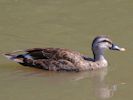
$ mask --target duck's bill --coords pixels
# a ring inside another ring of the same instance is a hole
[[[118,46],[113,44],[111,48],[109,49],[113,50],[122,51],[126,51],[126,49],[124,48],[122,48]]]

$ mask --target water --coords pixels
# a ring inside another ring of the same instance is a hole
[[[103,34],[109,35],[116,43],[126,48],[128,50],[125,52],[112,52],[106,51],[106,57],[109,62],[109,66],[107,69],[90,72],[74,73],[63,73],[49,72],[38,69],[24,67],[13,62],[6,60],[4,57],[0,56],[0,99],[3,100],[63,100],[132,100],[133,98],[132,91],[133,93],[132,86],[133,82],[132,77],[133,64],[132,59],[132,37],[133,37],[132,33],[133,21],[132,17],[133,1],[129,0],[36,0],[0,0],[0,51],[10,51],[35,47],[62,47],[71,49],[76,50],[87,55],[92,56],[90,45],[93,38],[98,35]]]

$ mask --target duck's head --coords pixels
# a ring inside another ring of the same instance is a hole
[[[108,37],[104,35],[100,35],[102,36],[98,36],[93,40],[92,44],[92,48],[94,55],[95,56],[104,54],[103,53],[103,51],[107,49],[112,50],[121,51],[125,51],[125,48],[122,48],[113,43],[112,40]]]
[[[99,49],[103,50],[107,49],[121,51],[125,51],[125,48],[122,48],[113,43],[111,39],[108,39],[110,38],[104,35],[100,35],[102,36],[98,36],[93,40],[92,47],[93,50],[98,50]]]

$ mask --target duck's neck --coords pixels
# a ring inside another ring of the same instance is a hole
[[[100,49],[102,50],[98,50],[94,52],[93,51],[94,57],[94,61],[97,62],[98,61],[102,63],[106,63],[107,65],[107,61],[104,56],[104,50]]]

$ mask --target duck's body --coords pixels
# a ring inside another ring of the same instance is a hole
[[[60,70],[73,71],[90,70],[97,69],[100,64],[102,65],[99,67],[103,67],[107,66],[107,63],[103,65],[103,62],[99,63],[99,62],[100,61],[94,62],[94,60],[90,58],[84,56],[78,52],[67,49],[61,48],[32,48],[34,49],[30,49],[26,50],[27,53],[23,55],[23,56],[24,60],[25,61],[19,64],[21,64],[27,66],[32,66],[40,68],[47,70],[62,71]],[[25,57],[24,56],[28,56],[30,58],[28,59]],[[20,56],[19,54],[18,58],[18,60]]]
[[[102,68],[107,66],[108,64],[106,60],[103,55],[104,49],[106,49],[105,47],[116,50],[116,49],[120,51],[124,51],[124,49],[123,48],[119,48],[113,45],[111,41],[106,37],[104,36],[100,36],[95,38],[92,45],[92,49],[94,54],[94,58],[90,58],[81,54],[78,52],[72,50],[61,48],[36,48],[24,50],[25,53],[24,54],[20,54],[16,55],[9,53],[3,54],[10,59],[19,63],[25,66],[30,66],[40,68],[47,70],[58,71],[77,71],[92,70]],[[103,46],[103,44],[104,42],[106,46]],[[99,44],[99,45],[96,44],[100,43]],[[107,45],[108,42],[108,47]],[[103,37],[103,41],[102,39]]]

